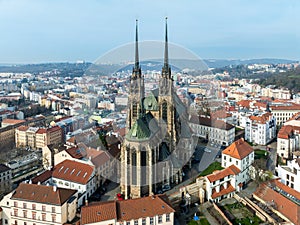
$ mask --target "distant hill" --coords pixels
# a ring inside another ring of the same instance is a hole
[[[133,64],[103,64],[81,63],[70,63],[54,63],[32,64],[24,64],[8,65],[0,64],[0,73],[2,72],[23,73],[28,72],[33,74],[46,71],[58,70],[61,76],[81,76],[86,73],[89,74],[106,74],[115,72],[123,70],[132,70]],[[183,59],[170,59],[170,63],[173,71],[179,71],[184,69],[199,70],[206,70],[209,68],[221,68],[231,66],[243,65],[250,64],[268,64],[289,63],[297,62],[295,61],[283,59],[260,59],[238,60],[214,59],[195,60]],[[163,59],[155,59],[141,62],[141,66],[143,70],[155,70],[160,71],[163,65]]]
[[[219,68],[228,66],[233,65],[238,65],[257,64],[281,64],[297,62],[298,61],[293,60],[279,59],[274,59],[267,58],[263,59],[257,59],[239,60],[240,59],[235,60],[217,59],[204,59],[204,62],[211,68]]]

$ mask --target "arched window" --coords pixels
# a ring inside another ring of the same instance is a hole
[[[162,104],[162,118],[166,123],[168,120],[168,106],[166,101],[165,100]]]
[[[137,116],[137,104],[135,103],[133,103],[132,108],[132,112],[133,118],[136,118]]]

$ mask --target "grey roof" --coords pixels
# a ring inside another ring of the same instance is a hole
[[[0,173],[6,172],[6,171],[10,170],[10,168],[3,164],[0,164]]]

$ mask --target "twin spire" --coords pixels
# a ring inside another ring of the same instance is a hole
[[[165,19],[165,44],[164,61],[164,68],[168,70],[169,66],[168,51],[168,41],[167,24],[167,16]],[[135,46],[135,63],[134,70],[138,71],[140,69],[139,62],[138,42],[138,21],[136,18],[136,29]]]

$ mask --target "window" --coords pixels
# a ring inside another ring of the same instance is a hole
[[[8,224],[8,220],[6,218],[5,220],[5,224]]]
[[[150,225],[151,225],[155,224],[152,222],[154,222],[153,217],[150,217]]]
[[[142,219],[142,225],[146,225],[146,219]]]
[[[138,225],[138,220],[135,220],[134,223],[134,225]]]
[[[18,203],[14,201],[14,207],[18,207]]]
[[[236,159],[236,165],[238,165],[238,161]]]
[[[18,209],[14,209],[14,216],[18,216]]]
[[[162,107],[162,118],[166,123],[168,120],[168,107],[167,102],[163,102]]]
[[[27,204],[25,203],[23,203],[23,208],[26,209],[27,208]]]
[[[295,177],[291,176],[291,181],[294,182],[294,178]]]
[[[170,214],[166,214],[166,222],[169,222],[170,220]]]
[[[42,220],[45,221],[46,221],[46,214],[44,213],[42,213]]]
[[[27,218],[27,211],[25,210],[23,210],[23,217],[26,218]]]
[[[52,207],[52,213],[55,213],[55,207]]]
[[[34,219],[35,221],[36,217],[36,212],[32,212],[32,219]]]
[[[52,222],[56,222],[56,215],[54,214],[52,214]]]
[[[289,174],[288,175],[287,173],[286,178],[289,179]]]
[[[46,206],[42,205],[42,211],[46,211]]]
[[[158,217],[158,223],[162,223],[162,216],[160,214]]]
[[[128,221],[127,220],[126,225],[130,225],[130,222]]]
[[[230,163],[232,161],[230,157],[229,160]]]
[[[36,204],[32,204],[32,209],[35,210],[36,210]]]

